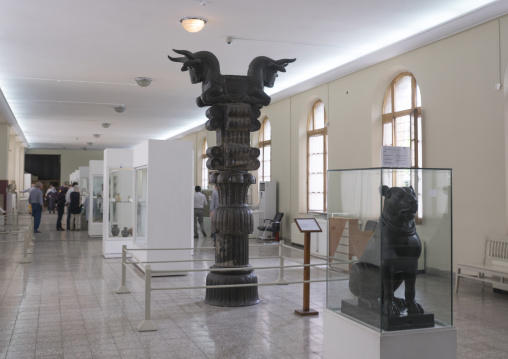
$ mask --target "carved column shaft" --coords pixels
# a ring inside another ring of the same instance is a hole
[[[216,232],[216,243],[215,262],[207,278],[207,285],[242,284],[257,283],[257,277],[252,270],[244,270],[249,267],[249,234],[253,232],[253,222],[252,213],[246,204],[249,186],[256,183],[255,178],[246,171],[259,168],[259,149],[250,147],[250,131],[259,129],[259,110],[246,104],[223,104],[212,106],[207,112],[208,119],[207,129],[217,131],[217,146],[208,149],[207,154],[209,158],[207,165],[209,169],[219,170],[210,177],[210,182],[217,185],[219,197],[219,206],[215,211],[212,219]],[[205,302],[212,305],[225,306],[245,306],[259,303],[257,287],[244,287],[242,288],[229,288],[207,289]],[[238,268],[243,270],[228,272],[213,272],[213,268]]]

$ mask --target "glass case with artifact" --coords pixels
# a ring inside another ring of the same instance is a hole
[[[104,192],[105,204],[108,210],[104,213],[103,242],[103,255],[107,258],[111,258],[120,257],[122,253],[122,246],[125,245],[131,246],[133,238],[134,216],[134,170],[132,166],[133,154],[133,149],[106,149],[104,152],[104,178],[105,184]]]
[[[159,262],[151,264],[152,274],[156,276],[185,274],[190,267],[190,262],[170,263],[163,262],[191,259],[191,249],[193,245],[193,196],[194,192],[193,181],[193,151],[191,142],[176,140],[146,140],[133,148],[134,186],[135,190],[134,199],[135,210],[133,247],[141,250],[136,252],[136,256],[142,261]]]
[[[135,192],[136,220],[136,231],[135,242],[139,247],[146,248],[147,244],[147,184],[147,176],[148,172],[146,167],[136,169]]]
[[[133,223],[133,204],[134,200],[132,191],[133,183],[133,169],[117,168],[109,168],[109,191],[108,195],[109,209],[109,216],[107,226],[109,229],[109,237],[132,237]]]
[[[95,175],[92,177],[93,185],[93,195],[92,218],[92,223],[102,223],[103,221],[103,176]]]
[[[329,256],[334,258],[328,267],[327,297],[326,310],[328,318],[324,322],[333,323],[330,318],[338,319],[342,326],[349,322],[358,324],[379,333],[402,331],[430,328],[431,330],[452,328],[452,175],[449,169],[372,168],[353,170],[328,170],[328,187],[327,200],[329,235]]]
[[[89,198],[89,206],[87,207],[88,229],[88,233],[90,237],[98,237],[102,236],[104,204],[103,198],[104,184],[104,161],[100,160],[91,160],[89,163]]]
[[[88,214],[87,208],[89,205],[90,200],[89,199],[89,166],[79,166],[79,183],[81,196],[82,210],[81,226],[81,230],[88,230],[88,219],[87,212]]]

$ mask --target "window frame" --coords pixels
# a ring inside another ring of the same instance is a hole
[[[322,100],[318,100],[314,102],[309,114],[307,121],[306,135],[307,137],[307,158],[306,185],[307,207],[307,213],[326,213],[327,209],[327,203],[326,199],[327,191],[327,169],[328,149],[327,151],[328,143],[328,134],[327,130],[328,126],[328,122],[326,112],[326,108]],[[323,211],[309,209],[310,185],[309,175],[310,177],[310,150],[309,145],[310,141],[310,137],[318,137],[323,135]],[[315,122],[315,117],[316,109],[318,105],[323,105],[324,122],[324,127],[316,129]],[[311,124],[312,122],[312,130],[309,129]]]
[[[384,140],[385,124],[391,124],[391,145],[396,147],[397,139],[397,134],[396,123],[397,119],[409,115],[411,159],[411,169],[423,168],[423,155],[419,152],[423,152],[423,142],[422,135],[424,123],[422,114],[421,95],[420,96],[420,106],[418,106],[418,94],[419,86],[414,75],[410,72],[401,72],[394,77],[391,82],[386,91],[383,103],[382,112],[382,132],[381,137],[383,146]],[[399,111],[395,111],[395,100],[396,96],[395,89],[395,84],[404,77],[411,77],[411,108]],[[419,183],[422,178],[411,178],[411,183],[419,200],[421,195],[421,189]],[[422,219],[423,213],[423,203],[419,203],[419,212],[415,220],[417,224],[423,223]],[[389,94],[391,102],[391,112],[385,112]],[[395,175],[392,178],[392,186],[397,186],[397,179]]]
[[[201,186],[203,189],[208,188],[209,182],[208,169],[206,165],[206,163],[208,159],[206,152],[208,147],[206,138],[205,136],[202,147],[201,164]]]
[[[423,144],[418,124],[418,118],[422,127],[423,126],[421,105],[417,107],[417,82],[413,74],[409,72],[403,72],[396,75],[391,82],[385,94],[382,110],[382,140],[384,146],[384,127],[386,123],[391,123],[392,127],[392,147],[397,140],[396,133],[396,119],[405,116],[410,116],[410,127],[414,129],[413,139],[410,141],[411,155],[414,160],[411,164],[411,168],[423,168],[423,158],[420,153],[419,144],[423,145]],[[403,77],[411,77],[411,108],[406,110],[399,111],[395,111],[395,85]],[[385,109],[389,94],[390,94],[391,106],[391,112],[385,113]]]
[[[260,150],[262,149],[260,156],[260,166],[262,174],[260,177],[258,174],[258,183],[263,182],[267,182],[265,174],[266,172],[265,168],[266,163],[265,159],[266,147],[269,146],[270,148],[270,164],[269,162],[270,170],[270,178],[267,180],[270,181],[271,179],[271,151],[272,147],[271,142],[271,130],[269,139],[265,139],[265,126],[267,122],[271,125],[268,117],[265,117],[262,122],[261,127],[259,133],[258,142],[258,146]]]

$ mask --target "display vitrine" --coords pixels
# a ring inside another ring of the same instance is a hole
[[[390,356],[375,356],[364,351],[368,340],[374,340],[373,347],[384,345],[380,338],[390,333],[390,338],[400,337],[400,344],[392,343],[391,358],[406,358],[416,347],[415,342],[429,339],[428,347],[433,347],[430,358],[441,357],[452,357],[456,338],[452,317],[452,175],[450,169],[418,169],[375,168],[371,169],[328,171],[327,203],[329,227],[329,255],[336,259],[328,266],[327,297],[325,316],[325,357],[332,357],[333,348],[355,347],[343,355],[349,358],[386,358]],[[443,343],[444,353],[437,354],[434,343],[438,340]],[[424,255],[425,265],[422,270],[418,260]],[[355,333],[356,341],[349,334],[345,336],[344,331]],[[415,335],[419,340],[407,341],[409,337]],[[395,349],[400,350],[403,356],[397,355]]]
[[[147,244],[147,224],[148,218],[147,205],[148,185],[147,178],[148,172],[147,167],[143,167],[135,169],[136,182],[135,196],[136,216],[136,229],[135,242],[138,246],[146,248]]]
[[[91,160],[89,163],[89,172],[90,170],[89,178],[90,190],[89,205],[87,209],[88,213],[88,232],[90,237],[98,237],[102,235],[104,204],[103,196],[104,186],[104,177],[103,160]]]
[[[106,208],[103,214],[103,254],[105,258],[120,257],[122,252],[122,246],[127,244],[130,248],[133,239],[134,215],[134,172],[132,167],[133,153],[132,149],[106,149],[104,152],[104,180],[105,184],[103,193]]]
[[[193,151],[191,142],[175,140],[148,140],[134,147],[135,193],[134,248],[148,250],[135,253],[143,261],[165,261],[191,259],[191,250],[182,250],[177,248],[193,248],[193,198],[194,186],[192,165],[193,161]],[[152,275],[172,275],[185,274],[191,263],[152,263]],[[172,248],[177,250],[158,250],[164,248]]]
[[[89,205],[89,166],[79,166],[79,181],[77,181],[79,184],[81,196],[81,202],[83,206],[83,209],[81,221],[81,230],[88,230],[88,221],[87,212],[88,214],[87,208]]]

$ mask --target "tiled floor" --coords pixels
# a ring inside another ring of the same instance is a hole
[[[55,231],[56,216],[45,213],[30,264],[20,264],[22,245],[0,242],[0,358],[52,358],[273,358],[323,358],[323,317],[298,317],[293,310],[302,308],[302,286],[298,285],[259,287],[260,305],[240,308],[223,308],[203,304],[204,290],[162,291],[152,292],[152,315],[158,331],[141,333],[135,329],[143,318],[144,296],[142,283],[128,273],[129,294],[114,294],[120,279],[120,259],[104,259],[100,239],[89,239],[87,232]],[[495,294],[487,285],[484,292],[480,283],[464,280],[454,301],[454,322],[458,332],[458,359],[508,358],[508,295]],[[186,276],[176,277],[154,278],[152,286],[185,285],[203,285],[205,273],[193,273]],[[325,285],[321,283],[311,284],[311,308],[322,312],[325,299]],[[259,282],[273,282],[277,277],[277,270],[258,270]],[[301,280],[301,269],[286,269],[286,279]],[[251,255],[268,254],[275,248],[251,249]],[[277,264],[278,260],[251,260],[252,265]],[[196,242],[196,247],[210,245],[211,241],[200,237]],[[324,277],[323,271],[313,270],[313,277]]]

